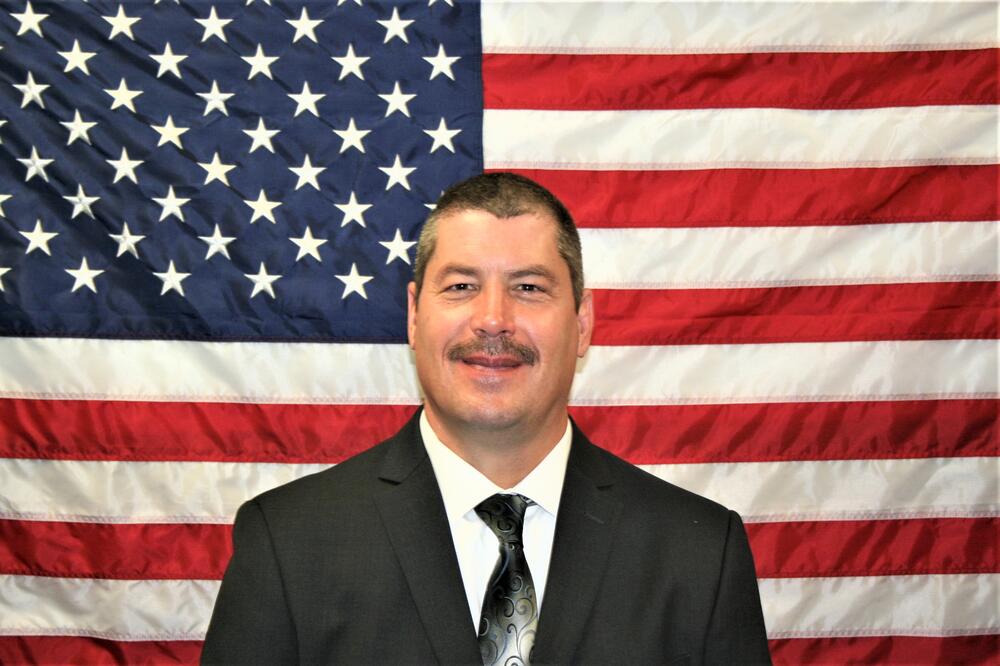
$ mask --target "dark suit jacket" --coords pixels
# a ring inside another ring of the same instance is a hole
[[[203,663],[481,663],[444,505],[414,417],[396,436],[339,465],[265,493],[241,507],[234,526],[234,554],[224,578],[204,645]],[[533,664],[758,663],[769,661],[759,598],[750,551],[740,517],[721,506],[662,481],[591,444],[575,426],[557,523],[549,575],[536,636]]]

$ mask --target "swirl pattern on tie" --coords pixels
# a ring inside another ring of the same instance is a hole
[[[534,586],[523,548],[522,534],[525,512],[532,501],[520,495],[496,494],[479,504],[475,509],[480,518],[490,527],[499,540],[499,558],[490,579],[481,615],[478,638],[484,665],[516,666],[522,664],[529,664],[538,620],[538,608]]]

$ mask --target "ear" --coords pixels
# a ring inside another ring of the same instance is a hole
[[[589,348],[593,331],[594,320],[593,297],[590,289],[584,289],[582,296],[580,306],[577,313],[578,332],[579,333],[577,355],[580,359],[584,356]]]
[[[407,287],[408,306],[407,311],[407,326],[408,342],[411,349],[414,348],[414,344],[416,329],[416,319],[417,299],[415,282],[411,281]]]

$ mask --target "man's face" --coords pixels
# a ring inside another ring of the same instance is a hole
[[[502,220],[487,212],[472,210],[447,215],[438,222],[436,247],[427,268],[418,302],[414,283],[409,284],[408,337],[415,354],[418,376],[432,417],[472,427],[491,429],[525,426],[531,431],[562,422],[578,356],[582,357],[589,346],[592,324],[591,294],[586,292],[578,312],[575,306],[569,268],[557,251],[556,223],[550,216],[531,213]]]

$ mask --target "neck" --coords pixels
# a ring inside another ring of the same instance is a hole
[[[565,432],[568,416],[565,411],[554,415],[539,427],[520,424],[502,428],[490,428],[451,419],[441,418],[429,404],[424,404],[429,424],[442,443],[499,487],[509,489],[521,481],[550,453]]]

